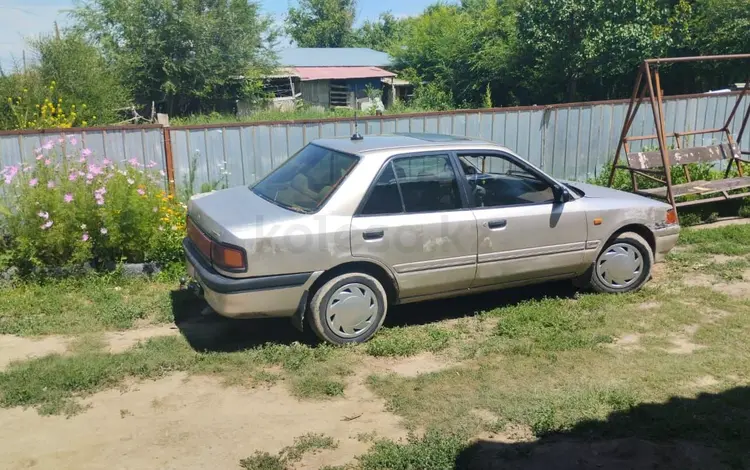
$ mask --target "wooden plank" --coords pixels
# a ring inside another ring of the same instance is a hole
[[[721,144],[704,147],[695,147],[669,150],[670,163],[674,165],[725,160],[731,158],[740,158],[740,153],[736,144]],[[627,157],[631,167],[641,169],[664,167],[659,150],[650,152],[637,152],[629,153]]]
[[[740,177],[725,180],[697,181],[676,185],[673,186],[673,193],[675,197],[679,197],[689,195],[709,194],[719,192],[741,189],[750,187],[750,177]],[[666,197],[667,191],[666,186],[657,188],[645,189],[640,192],[661,197]]]

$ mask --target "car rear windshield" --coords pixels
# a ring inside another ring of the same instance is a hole
[[[340,184],[357,163],[358,157],[324,148],[316,145],[309,144],[262,180],[251,187],[252,191],[261,197],[278,205],[294,211],[308,213],[317,211]]]

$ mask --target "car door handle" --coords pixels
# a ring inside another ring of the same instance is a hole
[[[496,230],[505,228],[507,225],[507,220],[503,219],[499,219],[501,220],[496,220],[488,221],[487,223],[487,227],[491,230]]]
[[[384,236],[384,230],[377,230],[373,231],[367,231],[363,232],[362,236],[364,240],[368,240],[369,241],[382,239]]]

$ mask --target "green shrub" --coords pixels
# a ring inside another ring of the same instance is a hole
[[[166,263],[180,259],[180,242],[184,229],[185,207],[166,195],[160,186],[164,178],[150,169],[156,164],[150,163],[146,168],[134,158],[120,164],[105,159],[100,165],[91,161],[91,151],[85,148],[77,155],[63,154],[63,145],[67,139],[71,145],[76,145],[75,138],[62,136],[55,140],[49,140],[39,149],[34,165],[25,164],[6,167],[1,171],[3,188],[10,213],[2,220],[8,240],[7,250],[13,263],[25,272],[41,266],[73,266],[92,260],[98,265],[122,262],[138,262],[151,261]]]
[[[386,469],[398,470],[423,469],[439,470],[443,469],[447,470],[456,468],[456,460],[461,452],[469,445],[463,436],[450,434],[446,435],[430,430],[421,439],[411,435],[406,443],[397,443],[389,441],[378,441],[369,452],[359,458],[361,468],[365,470]]]

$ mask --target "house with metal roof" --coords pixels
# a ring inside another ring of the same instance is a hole
[[[388,54],[365,48],[289,48],[279,52],[278,56],[280,68],[273,76],[266,77],[265,89],[274,96],[274,106],[279,109],[286,109],[294,106],[299,99],[309,105],[324,108],[334,108],[339,107],[358,108],[375,106],[379,108],[391,102],[395,92],[395,73],[386,69],[394,63]],[[379,103],[371,103],[372,94],[379,95]]]

